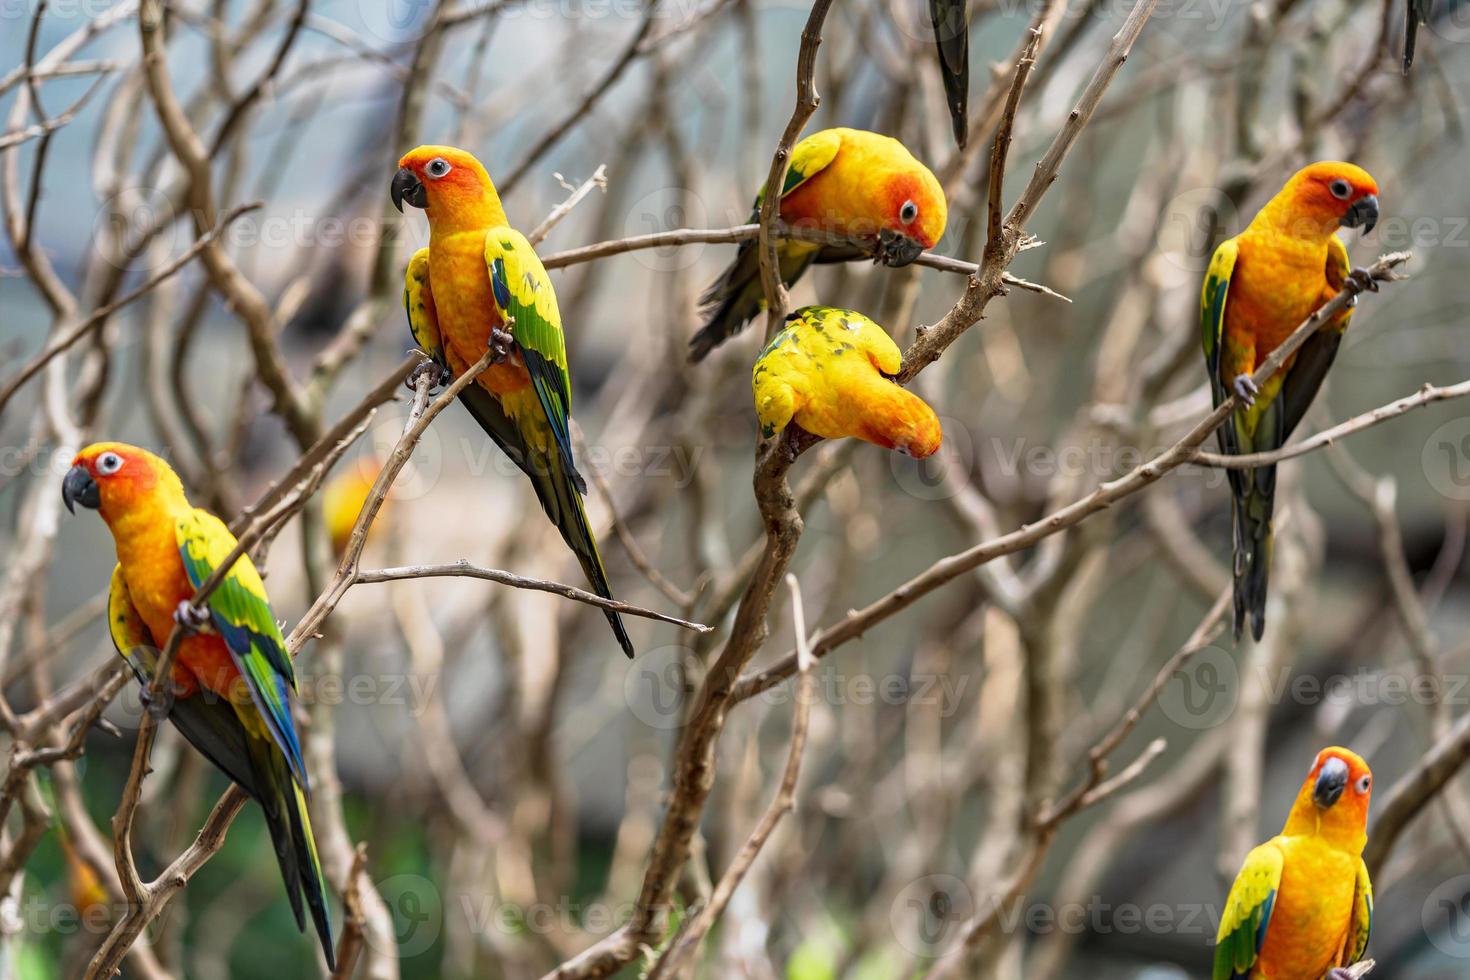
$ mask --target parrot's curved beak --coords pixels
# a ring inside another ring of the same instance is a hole
[[[390,186],[390,194],[395,207],[402,213],[404,201],[417,208],[426,209],[428,204],[426,190],[423,184],[412,170],[402,166],[395,174]]]
[[[100,490],[95,480],[83,466],[78,465],[72,467],[65,476],[62,485],[62,498],[69,512],[75,513],[74,505],[79,504],[88,509],[96,509],[100,507]]]
[[[1341,797],[1347,785],[1350,771],[1346,762],[1336,757],[1331,757],[1324,762],[1318,775],[1313,791],[1313,802],[1320,809],[1325,810],[1331,808]]]
[[[1379,217],[1379,202],[1376,195],[1368,195],[1354,202],[1340,221],[1341,226],[1352,228],[1362,227],[1365,234],[1371,232]]]
[[[884,229],[879,232],[875,255],[875,260],[892,269],[908,265],[915,261],[924,250],[924,246],[919,241],[889,229]]]

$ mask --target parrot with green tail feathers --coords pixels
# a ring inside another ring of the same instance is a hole
[[[109,592],[108,622],[111,639],[145,689],[151,684],[159,653],[175,628],[185,629],[172,671],[172,696],[166,705],[169,719],[188,741],[259,803],[264,813],[297,926],[305,930],[304,898],[329,967],[334,969],[333,941],[326,904],[326,888],[307,810],[308,775],[291,712],[297,685],[292,664],[258,572],[248,556],[241,556],[206,601],[203,619],[195,620],[189,600],[234,549],[238,542],[219,518],[190,504],[178,476],[164,460],[141,448],[121,443],[98,443],[81,450],[62,483],[63,500],[70,511],[77,505],[97,510],[113,535],[117,556]]]
[[[400,211],[404,203],[425,210],[430,226],[430,244],[413,255],[406,272],[404,300],[411,331],[418,345],[449,374],[458,376],[476,364],[488,347],[496,349],[496,358],[459,397],[479,425],[530,479],[543,509],[574,553],[598,595],[613,598],[594,534],[582,503],[587,487],[574,462],[570,432],[571,385],[563,330],[551,279],[528,240],[509,225],[494,185],[482,164],[466,150],[425,144],[402,156],[389,192]],[[621,649],[631,658],[635,651],[618,612],[604,611]]]

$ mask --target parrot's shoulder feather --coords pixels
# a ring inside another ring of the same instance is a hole
[[[575,469],[570,438],[571,387],[564,335],[554,290],[549,275],[528,240],[513,228],[497,227],[486,233],[485,256],[495,301],[503,318],[512,323],[510,330],[519,348],[538,398],[550,424],[560,453],[579,492],[586,493],[585,482]]]
[[[1212,980],[1241,980],[1248,976],[1265,938],[1284,866],[1284,854],[1275,842],[1271,841],[1254,848],[1247,856],[1226,900],[1217,937]]]
[[[405,276],[404,305],[411,332],[420,349],[442,365],[447,364],[443,347],[430,281],[430,251],[427,246],[416,251],[408,265]]]
[[[833,162],[842,146],[842,135],[838,130],[828,129],[813,134],[799,141],[792,149],[787,171],[780,196],[785,197]],[[757,194],[754,206],[757,217],[764,194],[764,185]]]
[[[158,649],[154,637],[138,613],[122,573],[121,565],[116,565],[112,573],[108,599],[108,627],[110,637],[116,649],[128,664],[141,684],[149,684]]]
[[[252,700],[302,785],[306,785],[305,767],[291,715],[290,693],[296,686],[294,672],[280,628],[276,622],[262,581],[249,555],[241,555],[206,602],[212,624],[225,643],[252,696]],[[195,507],[176,521],[176,539],[187,576],[196,589],[209,579],[235,548],[236,538],[218,517]]]

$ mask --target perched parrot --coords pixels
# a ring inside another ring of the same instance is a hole
[[[942,238],[947,218],[947,206],[938,179],[897,140],[867,131],[839,128],[817,132],[795,144],[779,205],[779,217],[790,225],[818,229],[871,243],[870,249],[783,240],[777,246],[780,273],[787,287],[797,281],[811,262],[829,263],[871,256],[888,267],[907,266]],[[734,263],[699,297],[708,318],[691,340],[691,361],[700,361],[715,347],[738,332],[765,308],[756,239],[741,242]],[[762,193],[757,195],[751,221],[758,220]]]
[[[582,499],[587,487],[573,460],[569,426],[571,390],[564,336],[552,283],[529,241],[509,225],[495,187],[483,166],[472,154],[452,147],[427,145],[403,155],[390,189],[393,201],[401,211],[404,202],[424,210],[430,225],[430,245],[415,252],[407,269],[404,300],[411,330],[418,345],[454,375],[469,369],[491,345],[501,355],[459,396],[478,424],[529,477],[545,511],[577,558],[598,595],[613,597]],[[618,613],[605,612],[622,650],[631,658],[634,649]]]
[[[168,717],[185,738],[262,806],[298,928],[305,929],[303,894],[329,966],[335,962],[325,886],[305,802],[309,783],[291,711],[296,682],[291,661],[259,575],[248,556],[242,556],[206,602],[207,615],[194,620],[187,600],[234,548],[237,540],[216,516],[190,505],[178,476],[165,461],[144,449],[121,443],[97,443],[80,451],[62,484],[63,499],[70,511],[77,504],[98,511],[113,535],[118,561],[111,578],[108,619],[112,640],[146,690],[161,650],[175,627],[186,629],[172,672],[173,698]]]
[[[969,80],[969,33],[967,0],[928,0],[928,8],[938,50],[941,72],[954,135],[957,145],[962,149],[966,146],[968,123],[967,111]]]
[[[1430,20],[1432,0],[1406,0],[1406,18],[1402,68],[1403,73],[1406,77],[1410,72],[1415,52],[1418,30]]]
[[[1360,288],[1378,288],[1364,270],[1351,268],[1344,243],[1334,233],[1339,226],[1373,228],[1379,214],[1378,187],[1369,173],[1349,163],[1317,162],[1296,173],[1240,234],[1219,244],[1204,279],[1201,302],[1203,348],[1215,405],[1234,393],[1242,404],[1216,432],[1223,453],[1234,455],[1273,450],[1283,445],[1306,413],[1336,354],[1352,312],[1346,309],[1311,336],[1273,377],[1257,388],[1250,375],[1302,322],[1352,280]],[[1263,633],[1272,542],[1275,466],[1265,466],[1250,470],[1228,470],[1234,505],[1234,632],[1238,640],[1247,616],[1257,641]]]
[[[1361,960],[1368,944],[1373,908],[1372,886],[1362,857],[1372,782],[1371,771],[1363,759],[1345,748],[1331,747],[1320,751],[1289,813],[1282,833],[1250,851],[1229,893],[1217,936],[1212,980],[1345,980],[1347,967]]]
[[[921,398],[890,380],[901,368],[901,352],[883,328],[864,315],[850,310],[813,306],[797,309],[759,357],[752,372],[752,388],[763,437],[772,438],[793,421],[810,433],[827,438],[853,437],[918,458],[928,457],[940,447],[941,425],[933,410]]]

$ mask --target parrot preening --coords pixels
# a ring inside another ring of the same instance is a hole
[[[967,144],[968,117],[967,112],[969,80],[969,36],[967,0],[928,0],[928,9],[938,51],[941,73],[955,141],[962,150]]]
[[[121,443],[96,443],[81,450],[62,483],[63,500],[70,511],[77,505],[97,510],[113,535],[117,556],[109,593],[108,626],[114,643],[146,691],[160,652],[177,625],[190,631],[180,643],[172,673],[173,696],[168,717],[189,742],[261,805],[298,928],[305,929],[304,897],[329,967],[335,962],[325,887],[307,808],[308,778],[291,710],[297,686],[293,666],[259,574],[248,556],[241,556],[205,603],[207,615],[197,622],[185,619],[188,601],[236,546],[237,540],[216,516],[190,505],[178,476],[165,461],[144,449]]]
[[[454,147],[425,145],[404,154],[391,184],[392,200],[401,211],[404,202],[426,211],[431,243],[414,254],[407,269],[404,300],[411,330],[419,347],[455,376],[470,368],[493,345],[501,354],[459,397],[479,425],[528,476],[545,511],[576,556],[596,593],[605,598],[613,598],[600,554],[583,505],[586,483],[574,463],[569,426],[571,390],[565,342],[555,294],[548,274],[525,236],[511,228],[488,172],[472,154]],[[617,612],[604,611],[618,642],[629,658],[634,654],[632,643]]]
[[[866,131],[838,128],[821,131],[804,138],[793,148],[779,206],[779,218],[789,225],[817,229],[870,243],[868,249],[788,240],[776,243],[781,279],[789,288],[813,262],[827,263],[870,257],[892,268],[910,264],[942,238],[947,218],[947,206],[939,180],[896,139]],[[756,238],[740,243],[734,263],[699,297],[707,319],[691,340],[690,361],[698,361],[760,314],[765,305]],[[762,193],[757,195],[751,221],[758,221]]]
[[[797,309],[759,357],[752,372],[752,390],[763,437],[774,438],[792,421],[814,435],[836,439],[850,436],[918,458],[934,454],[941,442],[941,425],[930,405],[891,379],[901,368],[901,351],[880,325],[856,311],[814,306]]]
[[[1329,747],[1319,753],[1295,800],[1281,834],[1250,851],[1227,897],[1217,937],[1212,980],[1347,980],[1346,968],[1362,959],[1368,943],[1373,911],[1372,889],[1363,855],[1373,774],[1363,759],[1345,748]]]
[[[1201,301],[1202,342],[1215,406],[1234,392],[1241,404],[1216,432],[1222,452],[1233,456],[1281,448],[1304,416],[1335,357],[1352,312],[1347,308],[1323,325],[1258,389],[1250,375],[1301,323],[1352,280],[1361,288],[1378,288],[1364,270],[1351,268],[1345,246],[1334,232],[1339,226],[1372,229],[1379,215],[1378,187],[1369,173],[1347,162],[1318,162],[1296,172],[1241,233],[1219,244],[1204,279]],[[1275,465],[1246,470],[1228,469],[1233,501],[1234,633],[1238,640],[1247,617],[1256,640],[1263,634],[1272,543]]]
[[[1406,18],[1404,44],[1402,60],[1402,71],[1405,76],[1409,75],[1414,56],[1419,28],[1430,21],[1432,0],[1406,0],[1405,12]]]

